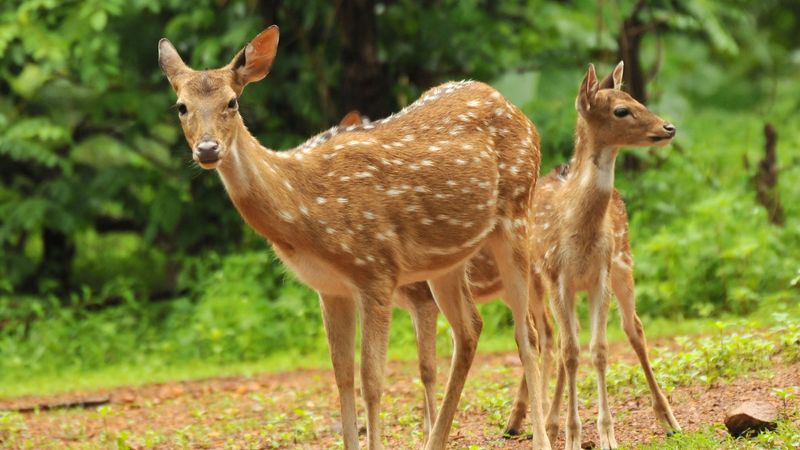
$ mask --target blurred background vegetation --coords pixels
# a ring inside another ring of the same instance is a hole
[[[167,368],[194,363],[228,365],[283,355],[325,355],[326,346],[315,294],[288,276],[263,241],[245,226],[230,203],[217,176],[194,167],[173,110],[174,95],[157,65],[157,40],[166,35],[195,69],[222,65],[263,28],[274,23],[282,27],[279,53],[269,78],[248,88],[240,103],[247,127],[267,146],[283,150],[332,125],[353,108],[376,120],[404,107],[430,87],[447,80],[469,78],[490,82],[521,107],[540,128],[545,171],[569,158],[572,146],[575,92],[589,61],[605,72],[624,57],[626,89],[679,128],[677,140],[670,148],[624,152],[618,167],[618,185],[628,203],[640,310],[645,319],[678,323],[690,318],[750,314],[761,309],[780,310],[799,301],[800,287],[800,3],[793,0],[421,0],[312,0],[302,1],[208,0],[7,0],[0,8],[0,383],[74,371],[79,374],[105,367]],[[505,333],[512,322],[504,306],[484,306],[485,336]],[[409,348],[413,338],[409,321],[399,312],[392,336],[394,348]],[[764,128],[769,123],[776,134],[768,146]]]

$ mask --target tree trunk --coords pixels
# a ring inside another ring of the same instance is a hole
[[[777,163],[776,149],[777,137],[777,132],[772,124],[768,123],[764,125],[765,145],[765,154],[764,158],[760,160],[757,166],[756,173],[753,177],[753,182],[756,192],[756,199],[766,208],[768,215],[768,219],[773,225],[783,226],[785,222],[784,211],[780,199],[777,187],[779,171]]]
[[[57,282],[58,286],[55,290],[60,293],[64,293],[69,292],[71,285],[71,276],[72,264],[76,251],[76,247],[74,242],[69,235],[59,230],[45,227],[42,232],[43,244],[43,258],[40,265],[39,272],[36,278],[41,281],[50,279]]]
[[[376,3],[372,0],[343,0],[337,12],[341,33],[341,53],[343,68],[343,76],[341,92],[341,101],[344,111],[357,110],[371,119],[375,120],[389,115],[393,110],[391,100],[391,88],[385,68],[378,60],[378,40],[377,21],[374,11]]]
[[[617,40],[618,46],[618,58],[625,63],[623,76],[624,88],[630,95],[643,104],[647,104],[646,78],[641,66],[640,52],[642,39],[644,35],[644,27],[639,15],[646,4],[645,0],[640,0],[635,7],[631,15],[623,20]],[[622,165],[624,171],[638,171],[642,169],[642,160],[635,154],[628,152],[623,154]]]

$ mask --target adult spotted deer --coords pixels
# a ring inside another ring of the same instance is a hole
[[[530,234],[533,272],[550,291],[551,308],[558,324],[561,360],[555,394],[547,419],[549,439],[555,439],[558,429],[558,417],[565,379],[568,387],[568,407],[566,433],[566,449],[577,450],[581,444],[581,427],[577,408],[576,379],[579,351],[575,298],[577,292],[588,291],[591,336],[590,351],[597,374],[599,446],[605,450],[618,447],[608,406],[605,375],[607,360],[606,326],[610,288],[618,299],[622,326],[643,368],[651,393],[656,417],[667,431],[680,431],[679,426],[664,395],[656,382],[648,357],[642,324],[635,311],[634,285],[630,249],[627,233],[627,218],[623,201],[614,187],[614,164],[620,147],[641,147],[667,144],[675,135],[676,129],[620,89],[624,65],[621,61],[609,76],[598,82],[593,64],[589,66],[576,98],[577,119],[574,155],[570,165],[560,168],[542,179],[534,197],[534,232]],[[545,295],[533,291],[533,296]]]
[[[395,294],[396,305],[409,311],[415,331],[419,363],[420,378],[424,391],[424,412],[423,429],[426,440],[429,434],[435,414],[436,348],[437,315],[439,311],[429,287],[424,281],[398,287]],[[485,303],[503,296],[504,292],[501,278],[494,257],[488,249],[484,248],[471,258],[467,264],[469,287],[475,303]],[[541,297],[537,297],[535,301],[529,301],[529,316],[533,327],[537,330],[538,342],[532,342],[532,346],[539,346],[542,353],[542,402],[545,407],[547,381],[552,359],[552,326],[551,321]],[[504,434],[515,435],[520,434],[521,426],[528,408],[528,393],[524,375]],[[369,122],[356,111],[351,111],[340,121],[339,126],[350,126]],[[539,278],[532,278],[530,288],[537,292],[541,291]]]
[[[529,386],[541,383],[538,356],[529,340],[536,342],[536,331],[528,326],[529,230],[528,223],[532,192],[539,169],[539,139],[533,123],[491,87],[477,82],[448,83],[428,91],[417,101],[391,117],[365,125],[333,128],[288,151],[277,152],[264,148],[247,130],[238,111],[238,99],[246,85],[265,78],[277,53],[279,30],[274,25],[262,31],[223,68],[201,71],[189,69],[166,38],[159,42],[159,62],[176,93],[181,124],[195,160],[203,168],[217,170],[235,207],[249,226],[271,242],[277,255],[303,282],[318,290],[340,399],[344,444],[347,449],[358,448],[354,383],[354,346],[356,310],[360,310],[362,346],[361,375],[367,414],[367,445],[372,449],[382,448],[380,404],[393,295],[398,286],[427,280],[436,302],[453,329],[455,348],[445,397],[425,447],[431,449],[444,448],[482,326],[467,283],[465,262],[485,245],[495,257],[515,323],[515,336]],[[537,389],[530,389],[535,448],[549,448]]]

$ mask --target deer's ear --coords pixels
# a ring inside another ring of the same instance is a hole
[[[191,70],[183,61],[175,48],[167,38],[162,38],[159,42],[158,46],[159,54],[159,65],[173,87],[173,89],[177,89],[176,81],[179,75]]]
[[[358,110],[353,110],[348,113],[339,123],[340,126],[345,126],[362,125],[362,118]]]
[[[622,83],[622,79],[624,71],[624,61],[620,61],[612,72],[603,79],[600,83],[600,89],[612,89],[612,88],[617,90],[621,89]]]
[[[250,83],[258,81],[264,78],[269,72],[272,64],[277,52],[279,37],[279,30],[276,25],[272,25],[260,33],[243,49],[234,58],[231,62],[230,65],[242,87]]]
[[[576,101],[576,109],[583,115],[587,114],[590,111],[595,99],[596,94],[599,88],[596,73],[593,64],[589,64],[587,72],[581,84]]]

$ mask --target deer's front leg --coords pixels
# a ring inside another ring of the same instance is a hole
[[[592,336],[590,346],[593,364],[597,373],[598,405],[598,412],[597,425],[600,448],[604,450],[617,449],[613,425],[613,418],[610,412],[608,404],[606,382],[607,352],[607,342],[606,335],[608,308],[608,277],[606,271],[602,271],[596,286],[589,294],[589,310],[591,332]]]
[[[376,287],[363,291],[359,294],[361,310],[361,365],[362,387],[367,413],[367,442],[369,450],[378,450],[383,448],[382,437],[382,425],[380,415],[380,403],[383,385],[392,308],[392,288]]]
[[[482,321],[473,303],[467,282],[465,270],[463,266],[437,279],[428,281],[437,304],[451,326],[454,339],[454,353],[444,399],[425,448],[429,450],[444,449],[467,375],[473,361],[479,337],[482,327]]]
[[[574,302],[575,294],[567,287],[563,274],[558,281],[558,292],[552,302],[553,311],[559,326],[561,360],[559,362],[565,371],[568,389],[568,407],[566,429],[566,450],[580,450],[581,438],[581,426],[578,409],[577,394],[577,383],[576,379],[580,349],[578,337],[578,326]],[[557,409],[560,398],[554,397],[551,409],[551,417],[554,411],[557,421]],[[560,396],[557,380],[556,396]]]
[[[354,299],[349,297],[337,297],[320,294],[320,302],[337,386],[339,392],[342,428],[345,450],[354,450],[359,448],[356,418],[356,409],[354,385],[354,369],[356,305]]]

